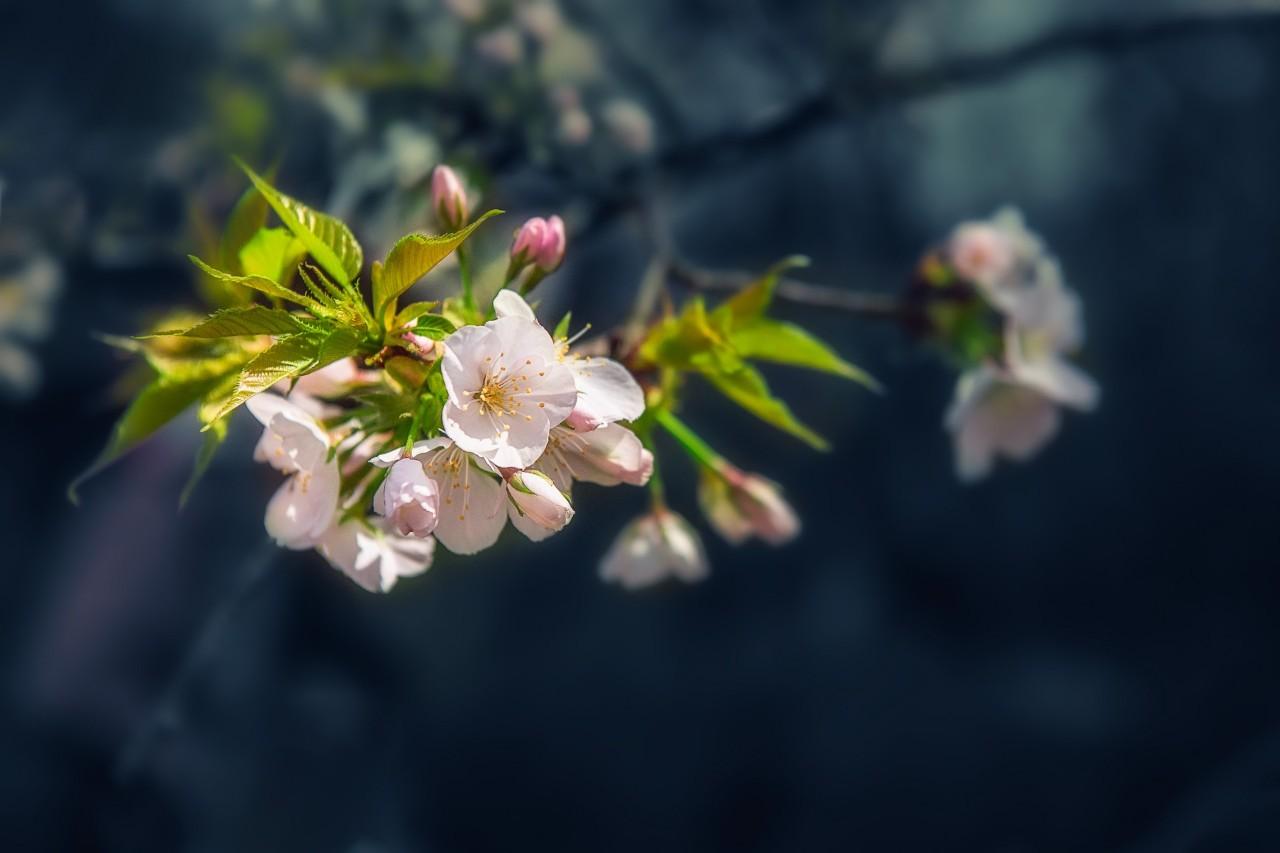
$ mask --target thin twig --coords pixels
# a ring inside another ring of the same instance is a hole
[[[774,298],[800,305],[836,310],[862,317],[877,319],[902,320],[904,309],[902,303],[892,295],[847,290],[817,285],[785,277],[778,280]],[[715,271],[699,268],[684,262],[670,265],[669,274],[671,279],[694,290],[713,292],[736,292],[758,280],[760,276],[736,271]]]
[[[270,543],[252,557],[234,586],[226,593],[210,614],[202,629],[188,648],[178,667],[142,722],[137,726],[119,753],[115,768],[115,778],[118,784],[128,783],[144,767],[152,748],[162,735],[177,730],[181,724],[184,693],[220,645],[224,635],[243,605],[247,603],[268,576],[278,549]]]

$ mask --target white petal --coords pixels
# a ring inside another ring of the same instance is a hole
[[[605,486],[614,486],[624,482],[639,486],[645,485],[651,476],[654,458],[632,431],[618,424],[610,424],[591,431],[578,433],[565,427],[557,427],[553,434],[558,438],[564,460],[576,479]]]
[[[536,322],[536,318],[532,309],[524,299],[516,292],[508,289],[503,289],[493,298],[493,307],[496,317],[500,318],[509,317],[517,317],[527,321]]]
[[[645,407],[643,391],[632,375],[619,363],[610,359],[594,357],[571,357],[568,362],[579,393],[577,404],[569,418],[571,425],[580,430],[588,430],[620,420],[634,420],[643,414]]]
[[[502,347],[502,340],[487,326],[463,326],[444,340],[444,351],[441,364],[442,376],[451,400],[459,402],[470,401],[472,397],[483,385],[486,365],[498,357]]]
[[[1085,373],[1061,358],[1048,358],[1032,362],[1013,365],[1013,374],[1019,382],[1039,391],[1056,402],[1084,411],[1092,410],[1097,404],[1100,393],[1097,383]]]
[[[327,531],[336,511],[340,487],[340,473],[335,463],[320,465],[315,471],[300,471],[288,479],[273,496],[266,511],[265,524],[268,532],[281,546],[292,549],[302,549],[314,546]]]
[[[546,475],[533,471],[515,473],[507,483],[509,517],[516,528],[534,542],[541,541],[566,526],[574,517],[574,510],[565,496]]]
[[[491,546],[496,541],[507,521],[505,488],[499,478],[479,471],[468,456],[456,447],[433,453],[424,459],[428,476],[434,478],[440,488],[440,515],[434,536],[450,551],[460,554],[472,554]]]

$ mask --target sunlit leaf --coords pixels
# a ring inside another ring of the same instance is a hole
[[[170,336],[192,338],[217,338],[252,335],[286,335],[302,331],[305,327],[288,312],[259,305],[222,309],[192,326],[178,330],[162,331],[141,337],[146,338]]]
[[[402,308],[395,316],[392,328],[401,328],[411,324],[420,317],[433,311],[440,303],[434,301],[414,302]]]
[[[442,340],[454,332],[456,328],[452,322],[441,316],[428,314],[418,318],[412,327],[416,333],[435,340]]]
[[[322,306],[310,297],[290,290],[270,279],[254,275],[235,275],[213,268],[195,256],[189,256],[191,261],[207,274],[225,282],[244,286],[281,300],[295,303],[315,313],[322,313]]]
[[[771,304],[778,279],[788,270],[808,266],[810,260],[803,256],[790,256],[777,263],[756,282],[740,291],[717,308],[717,312],[723,312],[731,318],[733,326],[762,316]]]
[[[763,377],[754,368],[745,365],[734,373],[707,371],[703,374],[715,387],[740,406],[770,424],[804,441],[817,450],[828,450],[828,442],[797,419],[786,404],[772,395]]]
[[[866,372],[841,358],[824,343],[796,325],[759,317],[733,330],[730,335],[730,343],[740,356],[826,372],[858,382],[879,391],[880,385]]]
[[[225,401],[212,420],[216,421],[223,418],[250,398],[268,389],[282,379],[290,379],[307,373],[317,362],[320,341],[316,337],[299,335],[280,340],[246,364],[239,374],[234,391]]]
[[[572,316],[572,312],[567,312],[561,319],[556,326],[553,333],[553,338],[557,340],[565,339],[568,337]]]
[[[303,244],[314,259],[335,281],[347,286],[358,275],[363,263],[363,250],[346,224],[335,218],[317,211],[294,199],[279,192],[243,162],[237,161],[255,187],[275,212],[281,221]]]
[[[220,266],[237,274],[245,272],[240,265],[240,251],[266,223],[268,213],[270,209],[264,197],[251,185],[241,196],[232,210],[222,235],[220,251]]]
[[[244,274],[262,276],[283,285],[306,253],[304,244],[287,230],[278,228],[262,228],[241,248],[238,255],[241,268]]]
[[[386,262],[374,276],[373,299],[375,315],[386,322],[390,321],[396,299],[453,252],[486,220],[503,212],[498,210],[491,210],[458,232],[442,235],[410,234],[400,239],[389,253]]]

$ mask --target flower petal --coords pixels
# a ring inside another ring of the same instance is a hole
[[[620,420],[634,420],[643,414],[645,407],[643,391],[628,370],[621,364],[611,359],[596,357],[571,357],[568,361],[579,394],[576,406],[569,417],[569,424],[578,430],[590,430]]]
[[[532,309],[528,304],[517,292],[507,289],[503,289],[493,298],[493,307],[496,317],[500,318],[509,317],[517,317],[532,322],[537,322],[536,317]]]

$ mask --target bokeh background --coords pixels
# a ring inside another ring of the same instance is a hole
[[[1280,317],[1280,4],[1199,0],[810,0],[562,0],[511,7],[496,0],[290,0],[11,2],[0,5],[0,271],[22,294],[0,323],[0,652],[0,832],[5,850],[468,851],[473,850],[1280,851],[1280,597],[1277,551]],[[448,559],[387,597],[368,596],[312,555],[278,553],[264,542],[261,514],[276,478],[249,458],[258,429],[244,418],[185,511],[175,506],[198,439],[191,423],[173,427],[89,485],[77,510],[63,492],[102,444],[122,402],[128,365],[92,336],[128,332],[173,303],[198,305],[185,253],[199,250],[244,185],[225,155],[278,164],[281,187],[352,221],[370,257],[426,220],[428,170],[441,159],[460,165],[512,221],[490,231],[494,253],[519,217],[562,211],[572,227],[570,263],[546,285],[545,303],[605,327],[623,318],[657,240],[710,267],[755,270],[793,252],[814,258],[805,278],[833,287],[897,293],[923,250],[958,222],[1013,203],[1051,244],[1084,302],[1090,335],[1082,363],[1105,388],[1099,411],[1075,417],[1042,456],[972,487],[956,483],[941,420],[954,377],[895,329],[840,313],[784,308],[888,385],[883,398],[803,374],[769,373],[798,413],[837,444],[824,456],[700,399],[689,418],[733,458],[782,482],[806,522],[802,538],[786,548],[732,548],[709,537],[711,580],[629,595],[596,580],[596,559],[644,499],[638,490],[581,491],[578,520],[540,546],[510,540],[477,560]],[[231,608],[221,605],[265,559],[269,576]],[[183,669],[211,613],[222,625]]]

